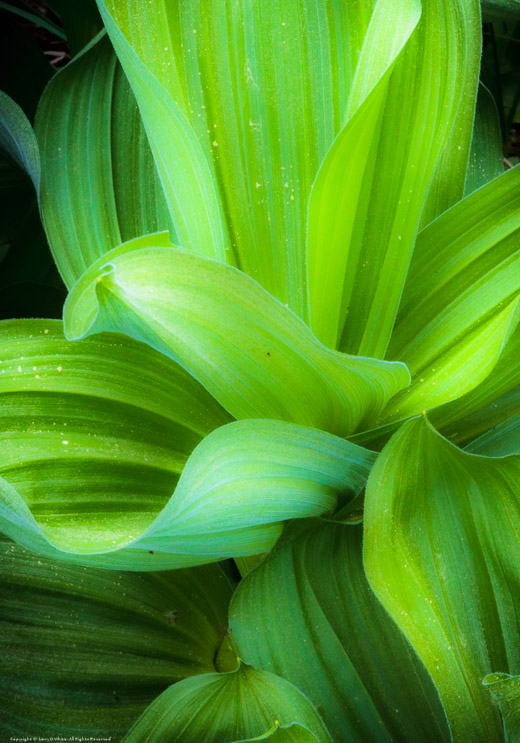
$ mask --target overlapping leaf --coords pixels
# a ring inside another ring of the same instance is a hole
[[[466,124],[476,91],[480,50],[478,2],[436,1],[423,4],[420,22],[397,59],[389,80],[383,78],[334,143],[318,175],[310,201],[308,245],[312,328],[325,344],[347,352],[383,358],[390,336],[417,232],[426,194],[438,161],[463,105]],[[410,31],[413,26],[409,17],[405,27]],[[466,166],[462,168],[461,193]],[[395,3],[387,7],[395,14]],[[464,141],[457,146],[467,147]]]
[[[518,324],[517,306],[520,292],[518,237],[520,233],[519,200],[520,170],[511,170],[472,194],[436,220],[420,234],[417,244],[388,353],[388,358],[399,358],[408,365],[412,374],[412,384],[392,401],[380,418],[380,423],[401,419],[460,397],[483,381],[495,365],[505,344]]]
[[[215,658],[223,642],[231,589],[217,565],[157,574],[116,573],[60,564],[24,550],[5,540],[0,542],[0,582],[2,590],[2,617],[0,621],[0,685],[2,692],[2,718],[0,729],[4,737],[111,737],[120,739],[154,698],[172,683],[187,676],[215,671]]]
[[[279,536],[285,519],[318,515],[353,497],[363,488],[375,455],[327,433],[277,421],[244,421],[222,426],[230,419],[203,387],[173,362],[144,345],[121,336],[105,335],[79,343],[67,343],[61,336],[61,324],[44,321],[4,324],[2,343],[3,442],[0,460],[1,525],[6,534],[29,548],[61,559],[97,566],[149,570],[200,564],[235,555],[257,554],[269,550]]]
[[[134,96],[106,35],[102,36],[56,75],[45,91],[39,107],[35,126],[42,157],[42,182],[40,198],[43,219],[56,263],[69,289],[95,259],[122,242],[141,235],[168,229],[170,222],[167,206]],[[166,235],[162,244],[170,244]]]
[[[235,263],[304,319],[308,317],[305,254],[306,211],[311,187],[321,162],[346,119],[348,110],[358,105],[398,53],[418,15],[417,0],[407,0],[401,13],[387,0],[363,0],[357,4],[292,0],[283,4],[259,2],[243,3],[177,3],[131,4],[118,0],[100,2],[104,20],[139,100],[152,142],[156,142],[165,169],[172,170],[178,158],[175,149],[185,136],[174,121],[181,117],[196,140],[208,170],[208,177],[218,192],[219,211],[228,232],[226,261]],[[189,209],[184,208],[189,244],[178,230],[181,245],[207,252],[207,247],[198,243],[199,225],[189,225]],[[168,136],[160,117],[161,109],[172,112]],[[171,183],[178,199],[185,198],[176,183]]]
[[[520,627],[517,608],[520,597],[520,574],[518,566],[520,523],[520,457],[488,458],[465,453],[437,434],[423,418],[407,422],[387,445],[374,466],[368,483],[365,504],[364,563],[369,580],[378,597],[419,654],[438,688],[451,728],[454,741],[484,743],[503,741],[500,715],[481,682],[485,675],[498,669],[514,674],[520,671]]]
[[[366,417],[377,413],[389,398],[408,383],[408,372],[404,365],[346,356],[326,349],[316,340],[304,323],[247,276],[233,268],[181,249],[141,248],[147,242],[145,237],[137,244],[130,243],[119,247],[92,266],[69,294],[65,311],[66,335],[73,340],[103,330],[116,330],[148,343],[177,361],[198,378],[218,401],[236,418],[272,418],[290,421],[344,435],[352,432]]]
[[[464,195],[468,195],[488,182],[503,173],[504,169],[503,165],[502,138],[498,113],[494,100],[490,92],[481,84],[479,88],[471,145],[470,156],[466,178]]]
[[[242,581],[234,596],[230,611],[230,626],[238,652],[247,662],[283,676],[300,688],[316,706],[337,743],[425,742],[438,743],[449,739],[443,712],[434,686],[410,647],[377,601],[366,580],[361,559],[362,527],[315,520],[295,528],[284,537],[266,559]]]
[[[125,743],[159,743],[167,740],[171,743],[242,743],[254,740],[268,740],[274,743],[333,743],[320,717],[306,697],[293,685],[271,673],[255,669],[242,662],[237,670],[229,673],[209,674],[187,679],[171,687],[152,703],[125,738]]]

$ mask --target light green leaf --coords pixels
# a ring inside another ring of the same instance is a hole
[[[378,597],[420,656],[438,688],[451,727],[454,743],[489,743],[502,741],[502,726],[497,710],[481,683],[483,677],[497,668],[516,674],[520,669],[520,628],[517,608],[520,597],[520,576],[517,557],[520,547],[520,457],[490,458],[464,453],[435,432],[423,417],[406,423],[389,442],[376,462],[368,483],[365,502],[364,564],[369,581]]]
[[[468,168],[465,183],[464,196],[468,195],[488,182],[503,173],[504,169],[503,163],[502,138],[498,113],[493,97],[486,87],[482,83],[479,87]]]
[[[520,170],[513,169],[491,182],[451,208],[420,233],[388,352],[388,357],[403,360],[412,372],[412,385],[393,399],[379,420],[379,424],[401,419],[460,397],[483,381],[495,366],[505,344],[518,323],[517,307],[520,290],[518,237],[520,233]]]
[[[167,79],[177,76],[177,72],[165,54],[170,50],[170,42],[164,43],[162,37],[169,34],[164,17],[164,2],[158,2],[151,5],[141,3],[128,17],[132,34],[139,40],[138,50],[144,36],[145,45],[152,41],[152,53],[143,60],[107,9],[107,4],[100,0],[99,5],[105,25],[136,97],[160,177],[176,235],[181,245],[221,261],[233,260],[223,218],[223,209],[215,180],[204,151],[188,119],[180,98],[154,74],[158,64]],[[123,16],[127,16],[129,9],[126,2],[120,4]],[[199,89],[202,82],[198,79]]]
[[[505,738],[505,743],[519,743],[520,739],[520,676],[512,676],[502,673],[495,673],[487,675],[482,681],[498,704],[504,720]]]
[[[61,324],[42,321],[4,324],[2,338],[2,445],[0,459],[0,522],[4,532],[27,548],[73,562],[102,567],[150,570],[201,564],[232,556],[258,554],[269,550],[280,535],[284,520],[327,513],[355,496],[365,485],[375,454],[324,432],[275,421],[244,421],[222,426],[230,419],[199,383],[170,360],[143,345],[122,336],[104,335],[79,343],[67,343],[61,336]]]
[[[308,306],[305,249],[307,207],[311,187],[319,167],[348,114],[367,94],[402,44],[408,28],[408,7],[417,8],[418,0],[406,0],[406,13],[388,13],[389,0],[364,0],[354,3],[338,3],[331,0],[287,0],[282,3],[256,1],[245,3],[180,2],[128,3],[124,0],[104,0],[100,3],[105,23],[140,102],[152,141],[161,137],[164,126],[160,109],[166,99],[175,101],[179,113],[189,124],[216,187],[229,236],[227,257],[302,318],[308,320]],[[160,152],[166,162],[179,137],[171,126],[161,144]],[[193,239],[189,244],[178,231],[181,246],[206,251]],[[172,183],[172,190],[180,194],[179,187]],[[146,87],[140,82],[148,72]]]
[[[389,80],[384,77],[336,140],[320,170],[310,200],[308,247],[312,329],[323,343],[350,353],[383,357],[389,340],[418,228],[425,197],[438,160],[445,146],[460,109],[476,91],[481,40],[478,2],[474,0],[435,0],[423,4],[421,19],[396,61]],[[410,34],[414,19],[413,13],[407,16],[403,30]],[[391,14],[396,12],[395,3],[389,6]]]
[[[346,356],[326,349],[317,341],[303,322],[250,278],[236,269],[181,249],[139,248],[147,241],[143,240],[120,246],[91,267],[70,293],[65,310],[65,328],[69,339],[77,339],[104,330],[116,330],[148,343],[176,360],[198,379],[235,418],[271,418],[296,422],[343,436],[353,431],[368,416],[380,410],[389,397],[408,383],[408,372],[404,365]]]
[[[0,684],[2,695],[2,718],[0,730],[7,741],[11,736],[112,737],[119,740],[153,699],[172,683],[187,676],[215,671],[214,659],[223,642],[231,589],[217,565],[164,573],[118,573],[66,565],[32,554],[4,540],[0,544],[0,581],[2,592],[2,617],[0,623]]]
[[[41,209],[44,223],[56,263],[69,289],[96,259],[122,242],[141,235],[168,229],[170,222],[167,206],[134,96],[107,37],[103,34],[55,76],[45,91],[38,110],[35,127],[41,151],[42,165]],[[168,236],[162,236],[162,244],[169,244]]]
[[[293,685],[271,673],[255,669],[242,662],[237,670],[229,673],[203,675],[186,679],[169,688],[151,704],[125,738],[125,743],[164,743],[233,743],[237,741],[267,739],[275,743],[290,741],[305,743],[333,743],[320,717],[306,697]],[[311,736],[288,737],[272,735],[281,727],[289,728],[294,722]]]
[[[321,714],[336,743],[417,743],[449,741],[449,735],[437,692],[416,656],[381,606],[369,586],[364,573],[361,550],[362,527],[315,520],[292,526],[265,560],[242,581],[234,595],[230,610],[230,624],[237,651],[247,662],[288,679],[305,693]]]
[[[430,419],[437,429],[453,442],[462,446],[504,421],[513,413],[520,412],[520,330],[518,326],[505,346],[495,367],[482,383],[465,395],[432,411]]]

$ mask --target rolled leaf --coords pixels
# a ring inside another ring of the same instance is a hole
[[[488,458],[463,452],[435,432],[423,417],[406,423],[391,439],[376,462],[368,483],[365,502],[364,564],[371,585],[384,606],[422,659],[439,691],[455,742],[489,743],[503,741],[502,726],[498,712],[481,682],[484,676],[498,668],[514,674],[520,670],[520,627],[517,610],[520,593],[520,576],[517,557],[520,545],[520,457]]]
[[[237,651],[247,662],[288,679],[304,692],[320,712],[336,743],[439,742],[449,740],[449,734],[436,690],[417,657],[380,605],[369,586],[364,573],[361,552],[362,527],[315,520],[293,528],[287,532],[267,558],[242,581],[234,596],[230,610],[230,624]]]
[[[69,288],[96,259],[122,242],[141,235],[169,229],[170,223],[168,209],[134,96],[106,35],[102,35],[55,76],[42,97],[35,124],[42,160],[42,183],[40,197],[42,216],[55,260],[66,284]],[[168,236],[163,236],[161,244],[169,244]]]
[[[293,685],[271,673],[255,669],[242,662],[237,670],[229,673],[203,675],[184,680],[168,689],[151,704],[125,738],[125,743],[158,743],[167,740],[171,743],[233,743],[266,739],[276,743],[333,743],[320,717],[306,697]],[[291,728],[295,723],[304,730],[294,736],[290,735]],[[285,728],[286,735],[275,735],[279,728]]]
[[[407,390],[394,398],[379,419],[380,424],[410,416],[460,397],[483,381],[495,366],[504,346],[518,323],[517,305],[520,294],[520,253],[518,246],[520,223],[519,200],[520,170],[511,170],[464,199],[422,231],[418,240],[387,357],[400,359],[408,365],[412,374],[412,384]]]
[[[0,670],[2,698],[2,718],[0,729],[4,736],[105,737],[121,738],[153,699],[176,680],[216,670],[214,660],[223,642],[231,589],[217,565],[157,574],[116,573],[61,564],[26,551],[4,539],[0,543],[0,578],[2,602]]]
[[[196,377],[235,418],[271,418],[295,422],[344,436],[361,426],[365,418],[378,412],[392,395],[408,383],[408,373],[405,365],[347,356],[326,349],[317,341],[303,322],[246,275],[233,268],[181,249],[142,248],[146,237],[136,243],[120,246],[95,264],[75,286],[68,299],[64,317],[67,337],[74,340],[104,330],[116,330],[146,342],[177,361]]]

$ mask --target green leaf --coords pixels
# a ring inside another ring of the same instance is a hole
[[[479,385],[465,395],[432,411],[429,419],[445,436],[458,445],[465,445],[488,430],[500,424],[514,412],[520,412],[520,355],[518,351],[520,339],[520,330],[518,326],[504,348],[496,365],[488,377]]]
[[[485,456],[506,456],[512,454],[520,454],[520,415],[516,413],[491,429],[473,441],[466,447],[466,451]]]
[[[47,537],[65,548],[105,550],[147,528],[168,501],[192,449],[208,433],[231,419],[198,383],[173,362],[148,347],[121,336],[104,335],[75,345],[64,340],[61,322],[33,321],[1,323],[2,447],[0,462],[3,530],[30,548],[61,554],[47,542]],[[153,569],[152,557],[148,556],[147,569]],[[157,567],[163,566],[159,557]]]
[[[309,701],[295,686],[276,676],[241,663],[237,670],[229,673],[208,674],[186,679],[169,688],[151,704],[125,738],[125,743],[163,743],[233,743],[237,741],[269,739],[274,743],[290,741],[305,743],[333,743],[321,719]],[[281,727],[290,728],[295,722],[309,734],[292,737],[273,734]]]
[[[476,90],[481,43],[479,5],[475,0],[436,0],[423,4],[421,19],[395,63],[389,79],[384,77],[337,138],[319,172],[310,200],[308,247],[312,329],[323,343],[350,353],[383,357],[389,340],[418,228],[425,197],[436,166],[461,107]],[[412,31],[414,19],[413,13],[407,17],[403,30]],[[395,3],[387,6],[395,14]]]
[[[502,350],[518,322],[517,308],[520,291],[518,238],[520,227],[519,199],[520,171],[513,169],[494,180],[451,208],[420,233],[387,356],[405,361],[412,374],[412,384],[389,404],[378,422],[382,424],[414,415],[424,409],[430,409],[461,396],[475,387],[487,377],[499,359]]]
[[[72,3],[68,0],[47,0],[47,4],[60,18],[63,24],[69,46],[73,55],[78,53],[102,28],[102,22],[96,6],[96,0],[76,0]]]
[[[520,0],[482,0],[482,8],[484,19],[493,21],[505,19],[515,19],[520,18]]]
[[[61,336],[61,323],[29,321],[22,323],[4,323],[2,341],[2,448],[0,458],[0,521],[4,532],[26,547],[65,560],[94,566],[140,570],[162,569],[200,564],[235,555],[255,555],[269,550],[280,534],[284,520],[327,513],[352,498],[363,488],[376,455],[324,432],[275,421],[244,421],[222,426],[230,419],[199,383],[173,362],[141,344],[121,336],[104,335],[79,343],[67,343]]]
[[[170,222],[167,206],[134,96],[106,35],[102,35],[56,75],[46,89],[39,107],[35,126],[42,157],[42,182],[40,198],[43,219],[56,263],[69,289],[96,259],[122,242],[141,235],[168,229]],[[163,235],[161,244],[169,244],[169,238]]]
[[[181,138],[172,123],[168,132],[169,140],[162,139],[168,100],[172,119],[182,117],[191,130],[218,195],[221,218],[228,233],[226,261],[235,263],[303,319],[309,319],[305,254],[307,205],[312,185],[321,162],[346,119],[347,107],[359,103],[389,62],[407,29],[407,23],[400,24],[401,13],[384,14],[389,0],[362,0],[358,3],[317,2],[313,0],[289,0],[285,2],[211,3],[203,1],[173,4],[165,1],[129,6],[125,0],[104,0],[100,3],[105,23],[137,95],[152,141],[157,140],[156,157],[173,158]],[[207,245],[178,231],[181,246],[207,252]],[[374,33],[385,21],[388,35]],[[180,186],[172,183],[172,191],[181,199]],[[406,6],[417,7],[417,0],[407,0]]]
[[[520,739],[520,677],[502,673],[495,673],[487,675],[482,681],[498,704],[504,721],[505,737],[505,743],[519,743]]]
[[[498,113],[494,100],[491,94],[482,83],[479,88],[470,155],[466,177],[464,196],[468,195],[503,173],[504,169],[503,163],[502,138]]]
[[[160,573],[118,573],[60,564],[33,554],[4,540],[0,544],[0,581],[2,593],[2,618],[0,622],[0,685],[2,696],[1,735],[7,739],[11,736],[82,736],[113,737],[119,740],[153,699],[172,683],[185,677],[215,671],[214,659],[223,641],[231,589],[217,565]]]
[[[37,141],[29,121],[19,106],[6,94],[0,91],[0,147],[3,152],[10,157],[13,163],[30,178],[37,192],[39,188],[40,176],[40,160]]]
[[[364,564],[369,581],[378,597],[420,656],[439,690],[455,742],[489,743],[502,741],[502,727],[498,713],[481,683],[482,677],[498,668],[516,674],[520,669],[520,628],[517,609],[520,598],[520,577],[517,557],[520,546],[520,457],[491,458],[478,456],[461,451],[433,430],[424,418],[407,422],[389,442],[376,462],[368,483],[365,502]]]
[[[230,624],[237,651],[247,662],[288,679],[304,692],[320,712],[336,743],[417,743],[449,741],[449,735],[437,692],[416,656],[381,606],[369,586],[364,573],[361,550],[362,527],[314,520],[289,530],[265,560],[242,581],[234,595],[230,610]]]
[[[188,118],[181,101],[184,96],[172,95],[172,91],[163,79],[177,78],[178,72],[166,54],[171,48],[167,24],[164,17],[165,10],[163,1],[148,5],[141,5],[138,13],[130,11],[126,3],[121,3],[121,14],[130,25],[121,30],[107,9],[107,4],[100,0],[99,5],[105,25],[136,97],[155,160],[176,234],[181,245],[221,261],[231,260],[231,250],[228,242],[221,203],[214,177],[204,151]],[[150,53],[141,58],[142,45],[150,47]],[[157,65],[161,68],[162,75],[158,78],[155,74]],[[132,44],[125,36],[126,31],[131,36]],[[136,38],[136,48],[132,47],[134,33]],[[198,77],[197,82],[200,91],[201,81]],[[176,10],[171,6],[172,13]]]
[[[68,298],[64,316],[67,336],[74,340],[104,330],[116,330],[148,343],[177,361],[196,377],[235,418],[271,418],[291,421],[342,435],[352,432],[369,415],[381,409],[389,397],[408,383],[408,373],[404,365],[346,356],[326,349],[317,341],[302,321],[247,276],[234,268],[181,249],[145,247],[147,237],[119,247],[94,264],[75,286]]]

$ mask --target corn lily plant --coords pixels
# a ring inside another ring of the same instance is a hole
[[[4,93],[0,100],[2,171],[14,190],[1,215],[7,221],[36,195],[47,239],[68,292],[62,320],[5,320],[0,326],[0,499],[2,618],[2,726],[5,739],[88,739],[154,743],[235,743],[262,739],[274,743],[492,743],[520,741],[520,169],[503,170],[496,110],[487,89],[478,86],[482,37],[479,0],[97,0],[103,27],[88,43],[78,33],[88,2],[60,8],[78,52],[50,81],[39,101],[34,130],[20,107]],[[487,12],[515,7],[493,0]]]

